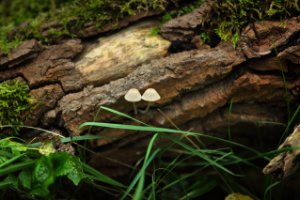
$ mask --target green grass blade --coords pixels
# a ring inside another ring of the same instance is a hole
[[[186,194],[182,197],[179,199],[182,200],[193,199],[203,195],[207,193],[216,187],[219,183],[214,179],[208,179],[210,180],[199,181],[199,180],[192,186],[192,190],[191,190]]]
[[[1,176],[11,173],[24,169],[28,167],[30,167],[34,165],[36,161],[34,160],[26,160],[28,161],[23,161],[23,162],[8,166],[8,167],[1,169],[0,170],[0,176]]]
[[[106,136],[88,135],[83,135],[81,136],[76,136],[61,138],[61,142],[64,143],[79,141],[86,140],[102,139],[104,138],[106,139],[108,138],[110,139],[114,137]]]
[[[230,120],[232,112],[233,106],[233,99],[231,99],[230,102],[228,110],[228,119],[227,124],[228,122],[227,127],[228,125],[227,130],[228,139],[230,140],[232,139],[231,134],[231,126],[230,122],[231,124]]]
[[[110,185],[122,188],[123,188],[127,187],[117,181],[105,175],[88,165],[89,164],[82,163],[82,166],[85,173],[87,173],[87,174],[90,179],[98,181],[109,184]]]
[[[138,200],[142,199],[143,195],[143,191],[145,178],[145,174],[146,167],[141,167],[145,169],[141,173],[141,177],[138,184],[133,198],[134,200]],[[149,159],[150,154],[153,147],[153,145],[158,136],[158,134],[155,134],[150,141],[147,148],[146,154],[144,160],[143,166],[145,166],[147,163]]]
[[[121,129],[126,130],[151,132],[162,133],[176,133],[186,135],[190,135],[207,138],[210,139],[239,147],[240,147],[254,153],[258,155],[262,155],[260,152],[254,149],[236,142],[231,141],[217,137],[206,134],[179,130],[166,128],[152,127],[139,126],[131,125],[116,124],[112,123],[94,122],[85,122],[80,125],[80,129],[81,128],[88,126],[97,126],[106,128]]]
[[[16,177],[7,177],[9,178],[5,178],[5,179],[0,181],[0,190],[3,190],[9,188],[7,187],[11,187],[18,184],[16,183],[18,182]],[[18,188],[14,187],[14,189],[18,190]],[[19,190],[18,192],[20,192]],[[1,199],[3,199],[2,197]]]
[[[278,181],[276,181],[276,182],[268,186],[264,192],[264,200],[267,200],[268,199],[268,195],[271,190],[282,182]]]
[[[165,128],[154,127],[142,126],[131,125],[117,124],[112,123],[94,122],[85,122],[81,124],[79,128],[82,128],[86,126],[97,126],[107,128],[119,129],[137,131],[151,132],[155,132],[174,133],[182,133],[190,135],[192,134],[189,132],[182,131]]]
[[[284,129],[284,133],[283,133],[279,142],[279,144],[281,144],[283,140],[290,130],[291,126],[294,122],[297,116],[299,115],[300,111],[300,105],[299,105],[296,110],[293,114],[293,115],[288,122],[288,123],[285,130]]]
[[[119,111],[103,106],[100,107],[100,108],[108,112],[110,112],[119,116],[130,119],[131,120],[144,125],[146,126],[150,126],[149,125],[135,118],[131,117],[131,116]]]
[[[6,161],[0,165],[0,168],[2,168],[13,163],[15,161],[23,157],[25,155],[23,154],[16,156]]]
[[[199,150],[195,149],[184,143],[177,140],[171,139],[173,142],[179,145],[185,149],[189,151],[195,156],[197,156],[201,158],[206,161],[209,165],[216,167],[232,175],[236,176],[238,175],[234,173],[226,168],[222,165],[217,162],[216,161],[216,160],[211,159],[206,153],[201,150]],[[233,153],[231,152],[224,154],[225,157]],[[219,158],[222,159],[223,157]]]
[[[175,185],[179,183],[185,182],[183,181],[186,179],[190,179],[196,175],[198,173],[195,171],[191,173],[183,176],[169,183],[163,187],[158,190],[157,189],[157,193],[160,193],[168,189],[173,187]]]
[[[142,167],[135,177],[134,179],[128,187],[126,191],[122,197],[121,196],[121,200],[124,200],[129,194],[137,183],[141,177],[142,176],[142,172],[145,171],[148,166],[151,162],[156,156],[159,153],[160,149],[156,149],[147,161],[148,162],[144,165]]]

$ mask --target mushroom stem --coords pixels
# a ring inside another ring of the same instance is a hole
[[[140,110],[140,113],[144,114],[148,112],[151,106],[151,102],[148,102],[147,106],[145,110]]]
[[[137,115],[138,113],[138,111],[135,103],[133,101],[134,114]]]

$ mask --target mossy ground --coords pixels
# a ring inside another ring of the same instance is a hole
[[[263,0],[265,1],[257,0],[223,0],[218,2],[216,12],[214,18],[215,18],[212,22],[212,26],[215,27],[215,33],[223,40],[232,40],[233,44],[235,45],[239,39],[240,32],[243,27],[250,23],[257,21],[268,19],[276,19],[283,20],[290,17],[300,15],[300,9],[299,0]]]
[[[119,20],[127,16],[132,15],[140,11],[155,10],[164,10],[166,7],[168,2],[165,0],[88,0],[46,0],[42,1],[32,0],[19,0],[9,1],[7,0],[0,3],[0,15],[1,19],[0,26],[0,47],[2,51],[7,52],[12,48],[16,47],[21,41],[34,38],[39,40],[47,44],[52,37],[58,37],[64,35],[72,37],[73,35],[69,28],[80,30],[80,29],[84,23],[92,21],[99,27],[105,23],[115,23]],[[40,28],[50,22],[59,22],[60,28],[52,28],[48,33],[48,37],[41,35]],[[76,19],[74,24],[74,20],[70,24],[70,19]],[[15,27],[19,27],[17,31],[13,31]]]
[[[105,23],[116,23],[121,19],[130,15],[149,10],[159,10],[166,11],[161,20],[164,22],[178,16],[192,11],[201,5],[206,0],[195,0],[183,1],[179,4],[174,3],[174,1],[166,0],[45,0],[41,1],[33,0],[5,0],[0,2],[0,16],[2,20],[0,22],[0,48],[3,52],[7,52],[25,40],[34,38],[45,44],[50,43],[56,38],[63,37],[76,37],[76,33],[80,30],[85,23],[93,21],[99,29]],[[284,19],[293,16],[299,15],[300,11],[299,0],[267,0],[263,1],[257,0],[218,0],[214,15],[210,23],[203,26],[200,30],[199,35],[204,41],[209,43],[210,37],[213,33],[223,40],[231,40],[235,44],[237,43],[241,29],[251,22],[267,19]],[[41,27],[50,22],[59,22],[59,28],[49,28],[47,36],[41,34]],[[175,9],[171,11],[167,9],[170,4],[175,5]],[[160,31],[156,30],[152,32],[158,33]],[[17,28],[17,31],[13,31]]]

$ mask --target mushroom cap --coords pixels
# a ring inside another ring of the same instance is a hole
[[[153,88],[148,88],[143,94],[141,98],[142,98],[142,100],[149,102],[154,102],[160,100],[161,98],[157,91]]]
[[[131,102],[137,102],[141,101],[141,95],[139,91],[135,88],[130,88],[132,89],[129,89],[127,93],[126,93],[124,97],[126,101]]]

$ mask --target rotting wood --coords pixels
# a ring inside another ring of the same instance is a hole
[[[287,150],[281,153],[275,157],[267,164],[263,170],[264,175],[265,174],[270,174],[276,177],[277,178],[285,178],[296,173],[298,171],[299,167],[299,161],[300,149],[299,151],[300,143],[300,125],[297,125],[294,129],[294,130],[285,140],[279,147],[278,149],[280,150],[285,148],[289,148]]]

